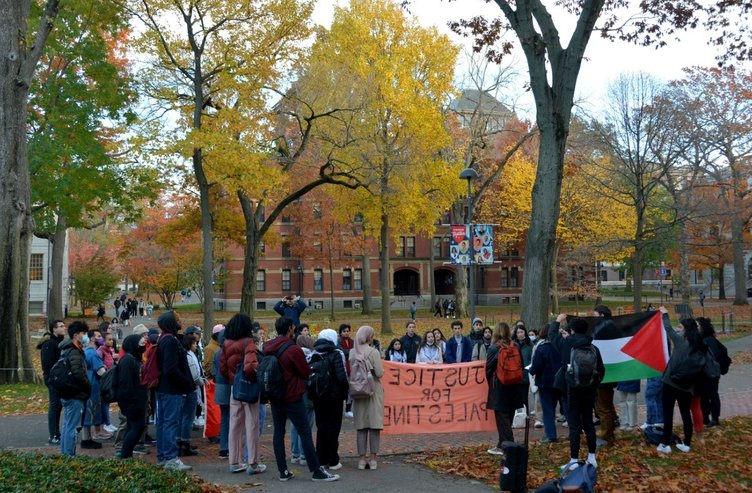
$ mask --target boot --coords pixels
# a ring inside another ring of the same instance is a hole
[[[191,446],[190,442],[186,441],[182,441],[182,455],[180,454],[178,455],[185,456],[195,456],[199,454],[195,448],[191,447]]]

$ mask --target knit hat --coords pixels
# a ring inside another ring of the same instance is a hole
[[[218,324],[214,326],[212,330],[212,334],[216,334],[224,330],[225,328],[225,326],[221,324]]]
[[[149,332],[149,329],[143,324],[139,324],[133,328],[132,333],[133,335],[142,336],[144,334]]]
[[[481,318],[477,317],[473,319],[472,324],[473,325],[474,325],[479,322],[479,323],[483,324],[483,320]]]

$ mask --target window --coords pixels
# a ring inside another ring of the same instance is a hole
[[[509,287],[509,268],[504,266],[501,270],[501,287]]]
[[[343,272],[343,290],[352,290],[352,270],[350,269],[344,269]]]
[[[323,270],[321,269],[315,269],[314,272],[314,291],[322,291],[324,290],[323,279]]]
[[[510,300],[510,298],[508,297],[502,297],[501,299],[501,303],[504,304],[509,304]]]
[[[405,243],[405,247],[404,249],[405,253],[405,257],[414,258],[416,253],[415,248],[415,236],[404,237]]]
[[[621,269],[618,272],[618,280],[620,281],[624,281],[625,279],[625,270]]]
[[[44,254],[34,253],[36,254],[31,254],[30,263],[29,273],[29,277],[31,281],[42,281],[43,279],[44,269],[43,264]]]
[[[510,256],[515,257],[519,257],[519,250],[517,249],[513,249],[509,251]]]
[[[288,241],[283,241],[281,245],[281,252],[282,258],[291,258],[290,242]]]
[[[289,269],[283,269],[282,272],[282,290],[285,291],[290,291],[291,289],[291,270]]]
[[[287,224],[291,223],[291,217],[288,215],[284,215],[282,216],[281,217],[281,222]]]
[[[403,257],[404,253],[404,237],[400,237],[395,243],[395,249],[394,256],[397,257]]]
[[[511,303],[518,304],[519,304],[520,298],[516,296],[511,298]]]
[[[323,247],[321,242],[319,241],[314,241],[313,243],[313,247],[317,252],[321,252],[323,251]]]
[[[432,253],[435,259],[436,258],[442,258],[441,253],[442,238],[440,237],[433,237],[432,240]]]
[[[601,270],[600,271],[600,280],[603,282],[608,281],[608,275],[607,270],[603,269]]]
[[[29,301],[28,306],[28,310],[30,315],[44,315],[44,302],[40,301]]]
[[[324,308],[324,304],[323,301],[315,301],[314,304],[314,309],[315,309],[319,310]]]
[[[266,302],[264,301],[257,301],[256,304],[256,309],[259,310],[266,310]]]
[[[357,290],[361,290],[363,289],[362,284],[362,269],[355,269],[354,272],[354,289]]]
[[[518,287],[519,283],[519,268],[517,267],[512,267],[510,273],[510,284],[509,282],[510,287]]]
[[[343,308],[350,309],[354,308],[353,307],[353,301],[351,300],[344,300],[343,303]]]
[[[266,286],[265,271],[266,270],[260,269],[257,271],[256,284],[256,291],[265,291]]]

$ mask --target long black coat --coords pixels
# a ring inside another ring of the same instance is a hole
[[[523,389],[527,388],[527,384],[503,385],[498,379],[496,375],[496,370],[499,351],[499,345],[493,344],[488,348],[486,363],[486,375],[488,386],[487,409],[501,412],[507,414],[513,414],[515,410],[521,407],[523,403]],[[519,346],[514,345],[519,351]]]

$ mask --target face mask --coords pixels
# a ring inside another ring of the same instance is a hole
[[[146,339],[145,338],[141,338],[139,341],[139,346],[144,347],[146,343]]]
[[[98,346],[103,346],[105,343],[105,341],[103,337],[98,337],[95,341]]]
[[[81,340],[81,344],[84,346],[88,345],[90,343],[90,339],[88,335],[84,335]]]
[[[537,336],[533,335],[529,337],[531,341],[535,341],[537,338]]]

